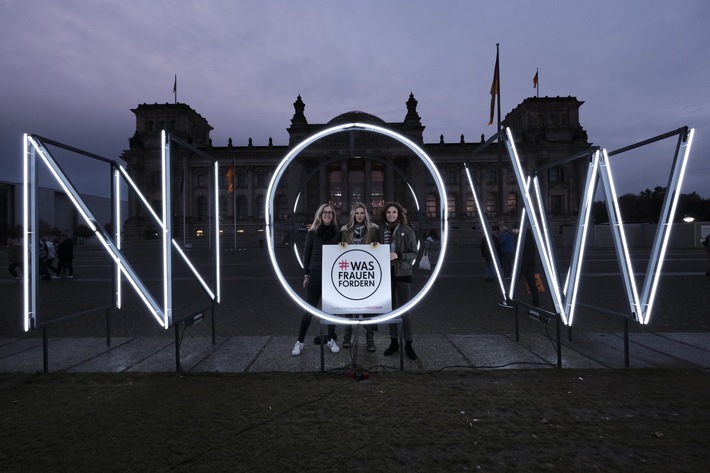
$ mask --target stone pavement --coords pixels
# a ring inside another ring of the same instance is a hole
[[[404,369],[408,371],[422,370],[431,371],[446,369],[532,369],[553,368],[557,366],[556,351],[547,337],[536,333],[522,337],[519,342],[504,334],[483,334],[477,335],[423,336],[416,338],[417,361],[404,360]],[[217,339],[213,346],[210,337],[194,337],[186,339],[180,347],[180,367],[182,371],[234,373],[284,371],[289,372],[315,372],[321,370],[319,346],[307,344],[300,357],[290,356],[294,338],[286,336],[237,336]],[[177,371],[175,343],[169,339],[117,337],[108,347],[104,338],[65,338],[51,339],[48,344],[48,372],[160,372]],[[630,368],[710,368],[710,338],[706,332],[693,333],[648,333],[633,335],[630,341]],[[623,368],[625,364],[623,335],[618,333],[587,333],[582,339],[562,344],[561,368]],[[0,373],[29,373],[43,371],[43,347],[41,338],[0,339]],[[326,351],[324,367],[325,371],[360,368],[364,370],[399,369],[399,356],[384,357],[382,353],[390,341],[380,337],[375,354],[365,352],[363,339],[355,349],[342,349],[337,355]]]
[[[321,351],[312,339],[318,332],[318,320],[314,319],[301,356],[291,356],[301,312],[277,283],[264,250],[254,249],[229,255],[223,260],[223,301],[215,310],[214,323],[216,338],[212,344],[212,320],[208,315],[201,323],[164,330],[158,326],[129,295],[123,309],[111,311],[110,320],[102,314],[57,321],[65,314],[100,306],[111,279],[100,272],[103,265],[98,250],[80,250],[75,264],[77,277],[72,280],[55,280],[39,287],[49,303],[41,306],[43,329],[24,333],[21,328],[21,287],[6,279],[0,285],[0,295],[5,302],[0,323],[0,373],[41,373],[45,367],[50,372],[169,372],[179,370],[190,372],[242,373],[279,371],[294,372],[321,371]],[[480,273],[483,263],[474,247],[453,249],[432,292],[407,316],[412,317],[418,361],[404,360],[405,371],[432,371],[446,369],[544,369],[565,368],[622,368],[628,366],[636,368],[710,368],[710,322],[708,318],[710,279],[703,274],[704,255],[690,252],[675,252],[668,255],[654,319],[647,327],[628,321],[628,351],[625,347],[624,303],[618,278],[618,266],[612,253],[597,250],[585,278],[585,289],[580,296],[588,302],[602,300],[602,309],[580,308],[573,328],[560,327],[559,340],[556,322],[542,323],[527,316],[524,306],[512,311],[496,306],[500,296],[494,284],[485,283]],[[325,351],[324,371],[400,369],[400,357],[382,355],[389,342],[385,326],[376,334],[377,352],[366,352],[362,328],[356,345],[337,354]],[[177,291],[174,297],[186,305],[196,297],[194,289]],[[422,286],[427,275],[416,274],[413,291]],[[551,307],[551,302],[543,297],[543,307]],[[301,281],[295,269],[292,280]]]

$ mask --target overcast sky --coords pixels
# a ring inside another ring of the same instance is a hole
[[[34,133],[117,160],[135,129],[135,117],[130,109],[142,103],[172,103],[174,74],[178,79],[178,101],[188,104],[211,123],[214,146],[225,146],[230,136],[236,145],[245,145],[251,136],[255,145],[286,144],[295,98],[301,94],[309,123],[324,123],[343,112],[361,110],[395,123],[404,119],[409,93],[414,93],[425,130],[425,142],[457,142],[462,133],[470,143],[496,131],[487,125],[496,46],[500,42],[502,115],[536,93],[531,79],[539,68],[540,96],[574,96],[583,102],[579,118],[591,142],[610,151],[687,125],[697,130],[684,190],[710,198],[710,2],[706,0],[607,0],[569,1],[277,0],[262,1],[204,0],[157,1],[139,0],[0,0],[0,180],[20,181],[22,133]],[[615,179],[625,193],[666,185],[675,141],[613,161]]]

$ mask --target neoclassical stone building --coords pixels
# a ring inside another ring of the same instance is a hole
[[[130,148],[123,153],[129,172],[156,209],[160,203],[160,131],[165,128],[219,162],[220,227],[225,236],[237,233],[245,237],[262,229],[268,186],[276,167],[292,148],[315,133],[338,124],[357,122],[371,123],[400,133],[419,145],[435,162],[446,185],[452,237],[467,238],[462,232],[478,225],[477,213],[463,164],[469,163],[477,192],[492,223],[518,220],[522,206],[519,191],[506,153],[499,165],[497,146],[491,145],[480,151],[485,136],[476,142],[467,142],[462,135],[452,142],[424,143],[422,122],[415,97],[410,94],[402,122],[388,122],[365,112],[351,110],[323,123],[308,123],[303,98],[297,97],[290,126],[288,144],[255,146],[250,138],[247,146],[233,146],[231,138],[225,146],[215,146],[210,137],[211,127],[206,119],[186,104],[142,104],[132,110],[136,117],[136,132],[130,140]],[[438,193],[432,177],[416,155],[396,140],[376,133],[352,131],[329,135],[305,148],[289,166],[279,185],[274,203],[278,221],[286,233],[312,221],[314,212],[321,203],[330,202],[339,210],[341,222],[345,220],[352,204],[363,201],[376,216],[384,202],[392,199],[403,203],[419,231],[438,226]],[[579,120],[580,101],[573,97],[527,98],[504,117],[503,124],[513,130],[517,148],[529,172],[543,165],[588,149],[590,144]],[[173,152],[173,203],[175,232],[194,237],[209,231],[211,219],[211,165],[206,159],[176,146]],[[575,222],[586,166],[578,160],[546,171],[540,175],[552,226]],[[141,238],[150,234],[152,228],[136,198],[130,198],[126,238]]]

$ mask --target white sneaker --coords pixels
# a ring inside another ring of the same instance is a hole
[[[340,349],[334,339],[330,339],[327,343],[328,348],[329,348],[332,353],[339,353]]]
[[[292,355],[295,356],[296,356],[300,355],[304,345],[302,342],[296,341],[296,342],[292,351]]]

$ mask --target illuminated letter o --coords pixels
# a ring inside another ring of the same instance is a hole
[[[265,211],[265,220],[269,255],[278,278],[285,290],[299,306],[310,313],[332,323],[345,324],[370,324],[381,323],[399,317],[415,306],[426,294],[435,282],[442,265],[437,263],[432,274],[420,292],[404,305],[388,313],[379,315],[360,321],[355,319],[328,314],[305,302],[288,283],[283,275],[277,262],[274,251],[274,201],[276,189],[287,166],[309,145],[326,136],[344,131],[362,131],[376,133],[390,137],[405,145],[417,155],[425,165],[434,178],[440,198],[440,214],[442,218],[442,227],[440,260],[443,261],[447,249],[448,226],[447,200],[445,187],[440,175],[434,163],[419,146],[404,136],[385,128],[369,124],[357,123],[350,123],[332,127],[315,134],[297,145],[288,153],[277,167],[269,185]]]

